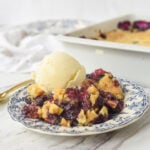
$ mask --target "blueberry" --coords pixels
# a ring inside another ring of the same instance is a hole
[[[133,22],[133,28],[137,29],[141,31],[146,30],[150,28],[150,22],[140,20],[138,21]]]
[[[131,22],[129,21],[122,21],[124,22],[119,22],[118,24],[118,28],[124,30],[129,30],[131,27]]]

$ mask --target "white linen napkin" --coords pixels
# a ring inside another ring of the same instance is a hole
[[[23,31],[19,30],[13,30],[13,32],[5,33],[0,34],[0,71],[15,72],[30,72],[34,70],[38,62],[47,54],[53,51],[60,50],[61,50],[61,42],[60,44],[57,40],[56,41],[54,36],[46,34],[28,35]]]
[[[48,20],[46,21],[41,21],[24,25],[12,27],[6,27],[0,28],[0,72],[30,72],[34,71],[34,70],[41,59],[47,54],[57,50],[62,50],[62,48],[61,43],[58,42],[53,35],[62,34],[72,30],[84,27],[89,24],[91,23],[87,21],[75,20]]]

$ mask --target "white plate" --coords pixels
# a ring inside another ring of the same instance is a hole
[[[106,41],[94,40],[86,38],[80,38],[80,36],[91,37],[96,37],[100,34],[99,33],[100,30],[104,32],[106,31],[110,31],[114,29],[116,29],[117,24],[121,21],[128,20],[132,22],[132,21],[137,20],[149,20],[150,22],[150,15],[145,13],[142,13],[138,12],[140,13],[124,15],[119,17],[114,18],[106,21],[89,26],[82,29],[77,30],[63,35],[59,35],[58,38],[60,40],[66,42],[80,44],[95,46],[102,47],[119,49],[120,50],[132,51],[141,52],[150,53],[150,47],[148,46],[142,46],[130,44],[125,44],[113,42]]]
[[[98,124],[90,126],[80,127],[63,127],[49,124],[37,119],[33,119],[25,118],[21,111],[22,108],[25,104],[23,97],[28,95],[27,94],[26,90],[27,86],[24,87],[15,92],[10,98],[10,100],[8,104],[8,111],[12,119],[19,122],[29,129],[38,132],[51,135],[68,136],[77,136],[88,135],[104,133],[122,128],[136,121],[137,120],[148,110],[149,106],[148,98],[143,89],[143,88],[134,83],[124,79],[118,79],[122,86],[125,94],[125,105],[123,110],[120,114],[116,115],[111,119],[110,120],[103,123]]]

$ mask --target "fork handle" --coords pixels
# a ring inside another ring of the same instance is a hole
[[[21,87],[25,85],[33,82],[33,80],[31,79],[24,81],[6,90],[4,93],[8,94]]]

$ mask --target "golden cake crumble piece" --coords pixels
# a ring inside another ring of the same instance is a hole
[[[60,124],[62,126],[66,127],[70,127],[70,123],[72,123],[70,121],[65,119],[66,118],[62,118]]]
[[[108,110],[106,106],[103,106],[99,112],[99,114],[103,115],[104,116],[108,116]]]
[[[113,79],[109,74],[105,74],[105,76],[101,78],[98,84],[99,89],[105,91],[106,92],[110,92],[111,93],[119,99],[123,99],[124,96],[123,93],[121,86],[119,85],[116,86],[115,83],[114,77]]]
[[[86,114],[88,122],[90,122],[97,118],[98,117],[98,113],[97,115],[94,110],[90,111],[92,110],[88,110]]]
[[[51,103],[48,101],[46,101],[41,109],[41,116],[43,119],[47,119],[49,110]]]
[[[27,90],[27,91],[32,98],[34,98],[43,94],[44,94],[44,91],[38,86],[40,85],[34,84],[33,84],[29,86]]]
[[[88,88],[88,92],[90,95],[90,101],[92,105],[92,107],[95,103],[99,95],[99,93],[96,87],[92,85]]]
[[[53,95],[54,99],[60,100],[58,101],[61,103],[64,97],[65,91],[65,89],[56,89],[56,91],[55,89],[53,93],[55,94]]]
[[[110,100],[107,101],[107,105],[108,105],[112,108],[116,108],[118,103],[114,101]]]
[[[86,116],[83,109],[81,109],[79,115],[78,113],[78,117],[77,120],[80,125],[85,125],[87,122]]]
[[[51,114],[55,114],[60,115],[63,111],[63,109],[55,104],[51,103],[50,102],[49,113]]]
[[[39,116],[40,119],[42,116],[42,110],[39,106],[38,108],[38,112],[37,112]]]

